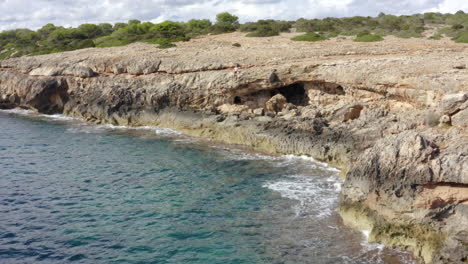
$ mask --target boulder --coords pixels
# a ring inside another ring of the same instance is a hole
[[[269,100],[267,101],[265,107],[267,111],[277,113],[283,110],[287,103],[287,99],[282,95],[280,94],[278,94],[274,96]]]
[[[87,78],[95,76],[96,74],[91,68],[84,66],[79,65],[75,65],[65,69],[63,72],[64,75],[71,75],[77,77],[83,78]]]
[[[446,115],[442,115],[444,116],[441,116],[439,120],[439,124],[448,125],[452,124],[451,123],[451,120],[450,116]]]
[[[256,116],[263,116],[264,114],[264,109],[262,108],[258,108],[253,110],[253,114]]]
[[[442,99],[442,110],[443,114],[452,115],[459,111],[461,106],[468,100],[468,93],[459,93],[457,94],[451,94],[445,95]]]

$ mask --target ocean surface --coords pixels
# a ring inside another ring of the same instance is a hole
[[[337,171],[307,157],[287,156],[274,157],[253,152],[234,146],[226,146],[188,137],[171,130],[147,127],[136,129],[92,125],[60,116],[41,116],[22,111],[0,111],[0,263],[224,263],[319,263],[415,263],[409,253],[385,248],[381,245],[367,243],[364,233],[344,226],[336,211],[341,183]]]

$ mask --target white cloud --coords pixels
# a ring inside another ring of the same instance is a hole
[[[0,17],[0,30],[25,27],[30,28],[37,28],[48,23],[66,26],[75,26],[86,22],[93,23],[126,21],[134,18],[146,21],[160,22],[166,20],[187,20],[193,18],[207,18],[214,20],[216,14],[225,11],[238,15],[242,21],[249,21],[270,18],[278,19],[295,20],[301,17],[308,18],[321,18],[329,16],[339,17],[356,15],[373,16],[381,12],[392,14],[410,14],[429,11],[444,12],[455,12],[459,10],[468,11],[468,1],[456,0],[376,0],[372,1],[366,0],[33,0],[0,0],[0,9],[2,13]]]

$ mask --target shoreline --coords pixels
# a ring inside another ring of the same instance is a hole
[[[236,145],[245,145],[267,153],[306,155],[340,169],[344,182],[340,197],[342,204],[355,204],[356,211],[364,215],[363,208],[372,213],[373,222],[380,224],[369,233],[371,237],[392,247],[409,248],[425,263],[443,263],[462,262],[468,259],[468,172],[468,71],[460,64],[468,64],[468,47],[461,45],[444,46],[436,42],[419,43],[415,40],[359,44],[350,41],[328,42],[326,46],[319,44],[285,42],[280,38],[267,38],[269,47],[265,53],[265,40],[246,38],[233,33],[220,36],[209,36],[185,43],[180,48],[163,51],[151,49],[150,45],[141,44],[105,49],[90,49],[57,54],[0,61],[0,108],[24,107],[45,114],[62,114],[97,124],[110,124],[118,126],[146,126],[167,127],[195,137]],[[423,246],[434,233],[442,235],[441,247]],[[164,73],[147,71],[156,66],[166,69]],[[71,68],[76,69],[75,75],[59,75]],[[232,41],[242,43],[243,49],[232,48]],[[138,72],[112,71],[116,69],[138,69]],[[93,77],[85,76],[81,72],[93,72]],[[240,66],[236,68],[223,66],[235,64]],[[278,58],[271,63],[272,53]]]

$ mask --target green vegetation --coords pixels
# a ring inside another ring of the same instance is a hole
[[[317,41],[326,40],[327,38],[319,34],[312,32],[310,32],[303,35],[297,36],[291,39],[294,41],[306,41],[313,42]]]
[[[456,35],[453,39],[455,42],[460,43],[468,43],[468,31],[464,31],[466,32],[461,32]]]
[[[383,39],[383,37],[379,35],[370,33],[368,32],[359,32],[356,37],[353,41],[358,42],[373,42],[382,41]]]
[[[216,22],[214,26],[212,28],[212,33],[217,34],[232,32],[236,31],[239,27],[239,19],[238,17],[233,15],[226,12],[222,13],[221,13],[216,16]]]
[[[355,41],[378,41],[387,35],[391,35],[403,38],[423,38],[422,32],[429,28],[436,26],[442,29],[429,38],[436,40],[446,37],[452,38],[455,42],[468,43],[468,15],[461,10],[454,14],[442,14],[433,12],[408,16],[395,16],[381,13],[376,17],[367,17],[359,16],[343,18],[307,19],[302,18],[295,21],[262,20],[240,24],[238,17],[226,12],[218,14],[214,24],[208,19],[197,20],[193,19],[187,22],[179,22],[167,21],[156,24],[135,20],[131,20],[126,23],[83,24],[75,28],[68,28],[48,24],[35,31],[27,29],[17,29],[0,32],[0,59],[30,55],[37,55],[95,47],[108,47],[125,45],[136,42],[143,42],[157,44],[159,48],[173,47],[175,42],[186,41],[201,35],[212,34],[219,34],[237,31],[246,32],[248,37],[266,37],[278,35],[282,32],[289,32],[291,28],[295,28],[298,32],[304,32],[304,35],[292,39],[299,41],[317,41],[342,36],[356,36]]]
[[[280,34],[280,32],[289,32],[293,24],[292,22],[281,21],[269,20],[260,20],[256,22],[251,22],[244,24],[240,26],[240,31],[245,32],[251,32],[245,36],[252,37],[263,37],[276,36]]]

